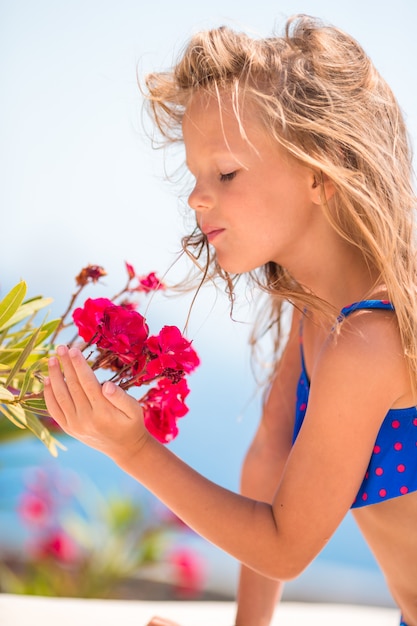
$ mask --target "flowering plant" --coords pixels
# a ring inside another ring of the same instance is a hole
[[[162,576],[164,581],[169,584],[175,596],[196,597],[202,592],[204,584],[204,565],[188,544],[193,533],[165,507],[148,506],[118,491],[105,496],[87,477],[61,467],[52,471],[47,466],[28,469],[23,476],[24,488],[17,501],[17,527],[21,523],[23,541],[20,550],[11,549],[9,541],[0,542],[0,592],[65,597],[123,597],[128,593],[141,597],[144,576],[148,580]]]
[[[47,369],[47,360],[54,350],[61,332],[75,324],[77,332],[67,345],[78,345],[86,354],[87,360],[93,370],[110,372],[110,379],[124,389],[152,385],[138,401],[143,408],[145,424],[149,431],[164,444],[178,435],[177,419],[189,412],[185,400],[189,392],[186,376],[195,370],[201,361],[190,343],[176,326],[164,326],[157,335],[150,335],[146,318],[137,310],[137,303],[129,298],[135,293],[149,294],[167,288],[154,272],[142,277],[137,275],[132,265],[126,262],[127,283],[121,291],[110,299],[102,297],[94,299],[88,298],[81,307],[74,308],[81,291],[89,284],[98,282],[107,273],[101,266],[89,265],[81,270],[76,279],[77,287],[64,314],[58,319],[35,326],[34,320],[38,312],[50,303],[51,299],[39,297],[25,300],[27,287],[24,281],[16,285],[0,303],[0,416],[7,418],[8,422],[0,419],[0,435],[10,435],[10,424],[19,429],[29,429],[45,444],[53,455],[57,456],[57,447],[63,447],[50,432],[54,422],[49,418],[43,396],[43,379]]]

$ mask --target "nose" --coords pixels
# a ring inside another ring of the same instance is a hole
[[[211,209],[213,203],[213,199],[210,193],[206,187],[201,183],[197,182],[196,183],[188,198],[188,203],[190,207],[197,212],[203,212]]]

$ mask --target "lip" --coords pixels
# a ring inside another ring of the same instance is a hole
[[[222,228],[219,228],[213,227],[215,228],[208,228],[203,230],[203,231],[206,236],[208,241],[211,242],[221,233],[226,229]]]

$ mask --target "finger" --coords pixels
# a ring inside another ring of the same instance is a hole
[[[102,395],[115,407],[132,419],[142,417],[142,410],[137,400],[124,391],[120,387],[109,381],[108,381],[103,384],[102,391]]]
[[[76,348],[69,349],[64,346],[60,346],[56,349],[60,357],[67,384],[75,403],[82,412],[92,407],[96,407],[103,404],[103,399],[102,388],[94,372],[81,352]]]
[[[91,411],[91,404],[89,395],[83,386],[79,374],[76,369],[75,365],[81,366],[81,369],[85,365],[92,375],[95,383],[98,386],[100,395],[100,386],[93,373],[81,353],[77,350],[76,352],[79,357],[74,364],[75,359],[71,357],[70,352],[66,346],[58,346],[57,351],[62,367],[62,373],[60,377],[54,370],[54,377],[50,374],[52,386],[54,390],[56,398],[58,402],[65,401],[65,406],[60,405],[64,412],[66,407],[74,415],[85,415],[86,411]],[[65,394],[67,394],[71,400],[67,399]]]
[[[46,386],[46,396],[50,404],[50,407],[53,413],[58,415],[61,413],[66,418],[75,411],[75,407],[72,398],[67,387],[67,385],[60,367],[59,360],[55,357],[51,357],[48,362],[48,374],[49,372],[48,383]]]
[[[47,408],[49,414],[59,425],[65,432],[67,425],[67,420],[64,413],[61,409],[60,405],[57,401],[52,387],[50,378],[48,375],[44,380],[44,397]],[[59,368],[58,360],[54,357],[49,360],[49,373],[55,366],[53,359],[55,359],[56,365]]]

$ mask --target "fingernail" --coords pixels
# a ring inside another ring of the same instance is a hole
[[[113,383],[109,381],[108,381],[104,383],[103,388],[103,392],[107,395],[109,396],[114,394],[116,390],[116,385]]]
[[[57,354],[60,356],[62,356],[66,354],[67,350],[66,346],[62,345],[59,345],[56,350]]]

